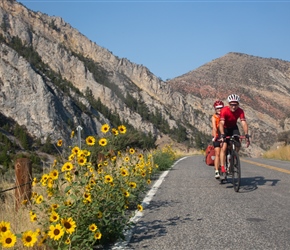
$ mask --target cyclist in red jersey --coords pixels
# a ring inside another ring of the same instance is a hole
[[[212,132],[213,140],[212,138],[215,154],[214,164],[215,172],[215,178],[218,179],[220,178],[219,170],[220,164],[220,153],[221,149],[220,147],[220,143],[218,140],[218,139],[220,135],[219,130],[220,114],[221,110],[224,106],[224,104],[222,101],[218,100],[216,101],[215,101],[213,106],[215,110],[215,114],[212,117]]]
[[[230,105],[225,107],[221,110],[220,117],[220,123],[219,127],[221,135],[221,141],[223,142],[220,155],[221,167],[221,171],[225,173],[225,155],[227,147],[227,143],[226,136],[231,136],[235,134],[240,135],[240,133],[239,129],[237,125],[237,120],[240,119],[247,141],[247,147],[250,144],[248,132],[248,124],[247,124],[244,112],[239,106],[240,98],[237,94],[232,94],[228,96],[227,100],[229,104]],[[235,139],[239,142],[239,137]],[[238,146],[237,151],[240,150]]]

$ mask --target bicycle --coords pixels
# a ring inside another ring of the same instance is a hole
[[[247,138],[244,136],[238,135],[234,134],[236,135],[228,136],[226,137],[228,145],[227,144],[226,155],[226,160],[225,164],[226,172],[224,173],[223,174],[220,170],[220,175],[225,177],[224,178],[223,180],[221,177],[221,183],[222,183],[227,180],[227,176],[231,176],[232,178],[232,182],[235,192],[238,192],[240,187],[241,181],[241,171],[240,158],[238,152],[236,151],[236,147],[238,146],[239,142],[235,140],[235,137],[237,137],[241,140]]]

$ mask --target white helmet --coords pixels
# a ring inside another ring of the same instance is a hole
[[[238,102],[239,104],[240,100],[240,97],[239,96],[235,94],[232,94],[228,96],[227,100],[229,103],[232,102]]]

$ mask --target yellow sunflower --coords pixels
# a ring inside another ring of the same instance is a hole
[[[119,133],[119,131],[117,129],[114,128],[113,127],[112,132],[116,137]]]
[[[75,134],[75,131],[72,131],[71,134],[71,138],[73,138]]]
[[[30,221],[33,222],[37,221],[37,216],[34,212],[30,211]]]
[[[66,200],[65,202],[64,200],[64,205],[67,206],[72,206],[72,204],[73,204],[71,200]]]
[[[109,175],[106,175],[105,178],[105,183],[109,183],[113,182],[113,178]]]
[[[98,240],[101,239],[102,235],[100,232],[96,232],[94,235],[94,238]]]
[[[91,186],[95,185],[96,184],[96,180],[93,178],[91,178],[90,181],[89,181]]]
[[[102,146],[106,146],[107,144],[107,139],[105,138],[101,138],[99,141],[99,145]]]
[[[57,222],[58,221],[60,217],[58,213],[53,210],[50,216],[50,222]]]
[[[108,132],[110,128],[111,127],[107,124],[103,124],[105,125],[102,125],[101,130],[104,134]]]
[[[88,146],[92,146],[95,145],[95,138],[92,136],[88,136],[86,139],[86,143]]]
[[[87,160],[85,157],[79,157],[78,159],[78,163],[80,166],[84,166],[86,164]]]
[[[84,193],[83,197],[87,202],[91,202],[92,201],[91,198],[91,194],[87,192],[85,193]]]
[[[10,222],[2,221],[0,223],[0,235],[8,231],[10,231]]]
[[[127,191],[124,191],[123,193],[125,197],[129,197],[130,195],[131,194]]]
[[[97,218],[100,219],[101,219],[103,215],[101,211],[100,210],[97,214]]]
[[[34,232],[30,230],[25,232],[22,235],[22,241],[24,246],[29,247],[33,247],[34,245],[37,241],[37,232]]]
[[[66,233],[71,234],[75,231],[76,226],[76,222],[72,219],[74,218],[69,217],[68,219],[62,219],[61,222],[65,229]]]
[[[47,174],[43,174],[41,180],[40,181],[44,187],[46,184],[46,182],[49,177],[49,175]]]
[[[130,154],[134,154],[135,152],[136,151],[132,148],[129,149]]]
[[[83,150],[84,155],[87,157],[91,155],[91,152],[87,150]]]
[[[129,174],[127,169],[123,168],[121,168],[120,171],[122,176],[128,176]]]
[[[53,180],[57,180],[59,175],[59,174],[58,170],[54,169],[56,170],[52,170],[49,174],[50,178]]]
[[[138,211],[143,211],[143,209],[142,205],[138,204],[137,207]]]
[[[11,231],[7,231],[4,233],[0,234],[1,238],[0,236],[0,241],[2,245],[3,248],[9,248],[14,246],[16,242],[16,237]]]
[[[68,162],[64,163],[61,170],[62,172],[69,171],[73,169],[73,164],[71,162]]]
[[[62,224],[58,224],[54,225],[51,225],[49,228],[48,236],[52,239],[56,241],[60,239],[64,234],[65,230],[64,229],[61,225]]]
[[[72,174],[69,172],[65,172],[65,177],[64,178],[69,182],[73,181],[72,180]]]
[[[76,146],[72,149],[71,153],[72,151],[72,154],[77,155],[78,155],[78,154],[80,150],[80,148]]]
[[[59,141],[58,139],[57,146],[60,147],[61,147],[63,142],[61,139]]]
[[[68,237],[65,241],[65,244],[68,245],[71,243],[70,237],[69,239]]]
[[[54,210],[56,210],[59,206],[59,205],[54,203],[54,204],[51,205],[51,209]]]
[[[126,127],[124,125],[120,125],[119,127],[118,125],[118,130],[119,130],[121,134],[125,134],[126,132]]]
[[[43,196],[41,195],[39,195],[36,199],[35,201],[37,205],[38,204],[42,203],[43,199]]]
[[[92,224],[89,226],[89,230],[93,232],[97,230],[98,226],[97,228],[96,224],[92,223],[94,224]]]
[[[32,184],[32,187],[36,186],[37,182],[38,184],[37,178],[34,177]]]
[[[137,184],[134,182],[130,182],[129,185],[131,188],[136,188]]]

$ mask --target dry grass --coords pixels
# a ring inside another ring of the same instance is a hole
[[[29,213],[30,209],[29,206],[24,205],[20,205],[20,207],[17,211],[16,209],[15,189],[2,193],[0,201],[0,221],[10,222],[11,227],[11,231],[15,233],[27,231],[29,226],[29,230],[37,230],[37,223],[31,223]],[[3,190],[14,187],[16,183],[10,183],[1,181],[0,186]],[[28,248],[23,246],[20,239],[17,239],[17,242],[13,249],[23,250]],[[46,246],[40,247],[36,246],[29,248],[35,250],[48,249],[44,247]]]
[[[175,149],[174,150],[177,156],[177,158],[185,157],[186,156],[199,155],[203,155],[204,153],[204,151],[200,150],[189,149],[189,150],[186,149],[184,150],[177,148]]]
[[[290,147],[289,145],[287,146],[281,146],[278,148],[274,150],[270,150],[266,152],[263,154],[263,158],[274,159],[281,160],[290,161]]]

